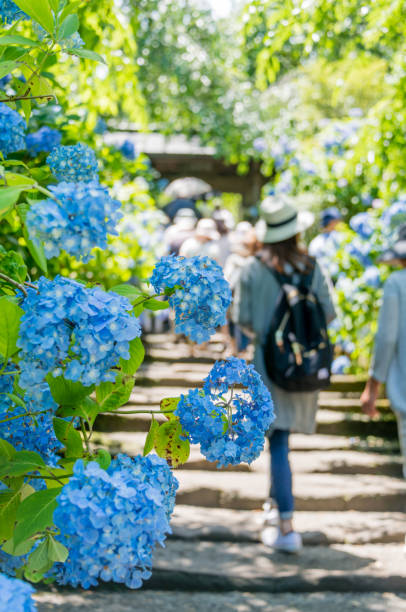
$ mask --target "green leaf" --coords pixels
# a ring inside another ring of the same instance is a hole
[[[28,559],[27,564],[27,569],[31,572],[42,572],[45,568],[49,569],[48,567],[49,563],[47,538],[45,538],[36,548],[31,554]]]
[[[27,185],[31,186],[36,184],[35,180],[25,175],[11,172],[5,172],[5,176],[8,186],[20,186]]]
[[[0,497],[0,541],[8,540],[13,535],[16,518],[17,510],[19,506],[21,497],[21,488],[17,490],[9,490],[1,492]]]
[[[171,466],[175,468],[184,463],[188,460],[190,452],[190,444],[187,439],[183,439],[185,436],[180,423],[178,420],[171,420],[160,425],[155,435],[155,449],[158,455],[159,456],[166,459]]]
[[[1,61],[0,64],[0,78],[2,78],[7,75],[9,74],[18,67],[19,67],[19,63],[16,61],[5,60],[7,61]]]
[[[1,218],[7,215],[19,199],[21,193],[31,187],[22,185],[14,185],[12,186],[4,186],[0,187],[0,218]]]
[[[24,401],[18,396],[12,393],[5,393],[5,395],[11,399],[14,403],[15,404],[23,408],[26,408],[26,405]]]
[[[48,374],[46,380],[50,388],[53,398],[57,404],[65,406],[71,406],[79,403],[92,393],[94,389],[94,385],[92,386],[86,387],[79,382],[67,380],[62,376],[57,377],[53,377],[52,374]]]
[[[127,360],[120,359],[120,364],[121,370],[127,374],[132,375],[136,372],[142,363],[144,359],[145,354],[145,350],[140,338],[136,338],[129,342],[129,346],[130,358]]]
[[[98,449],[96,457],[96,460],[102,469],[107,470],[111,462],[111,456],[109,452],[107,450],[103,449]]]
[[[81,417],[86,420],[90,428],[91,428],[100,410],[99,404],[89,397],[86,397],[80,401],[80,403],[72,405],[62,406],[59,408],[57,414],[61,417]]]
[[[65,562],[69,554],[68,549],[64,545],[59,542],[51,535],[48,538],[48,558],[54,562]]]
[[[165,300],[166,301],[161,301],[154,298],[152,298],[144,302],[144,308],[152,311],[156,311],[166,309],[169,307],[169,302]]]
[[[176,397],[172,398],[166,398],[162,399],[160,403],[160,407],[161,411],[170,411],[173,413],[176,409],[179,403],[180,399],[180,397]]]
[[[5,459],[10,460],[16,453],[17,452],[13,446],[5,440],[0,438],[0,459]]]
[[[30,47],[36,47],[40,46],[40,43],[20,35],[6,35],[0,37],[0,46],[17,45],[22,45]]]
[[[59,9],[60,1],[58,0],[49,0],[50,5],[55,14],[57,13]]]
[[[78,49],[66,49],[66,52],[73,55],[83,58],[89,59],[95,61],[105,64],[106,64],[106,62],[102,56],[95,52],[90,50],[81,48],[76,48]]]
[[[145,456],[149,454],[153,449],[155,445],[155,437],[157,432],[159,428],[159,424],[153,417],[151,423],[150,427],[145,443],[143,451],[143,456]]]
[[[40,24],[51,36],[53,33],[54,20],[49,2],[49,0],[15,0],[15,4],[28,15]]]
[[[59,17],[60,21],[63,22],[66,17],[70,14],[74,13],[78,7],[82,4],[82,0],[78,0],[72,1],[70,0],[67,5],[63,9]]]
[[[53,522],[53,513],[57,505],[56,498],[63,487],[43,490],[34,493],[23,501],[20,505],[17,512],[17,523],[14,536],[15,546],[37,533],[40,533],[48,527],[52,526]]]
[[[71,423],[63,419],[54,416],[53,421],[55,434],[58,439],[66,448],[66,457],[79,457],[83,456],[83,445],[82,438],[79,432],[75,429]]]
[[[133,378],[119,377],[118,375],[116,383],[109,383],[111,382],[101,383],[96,389],[96,398],[99,403],[101,412],[109,410],[114,410],[127,403],[131,395],[134,386],[134,382]]]
[[[139,297],[144,295],[140,289],[132,285],[125,284],[121,284],[113,287],[110,291],[118,294],[125,297],[133,304]]]
[[[20,322],[23,311],[13,299],[6,296],[0,297],[0,319],[1,323],[0,330],[0,354],[3,355],[5,361],[18,350],[16,344],[18,337]]]
[[[58,41],[69,38],[71,36],[78,30],[79,26],[79,20],[77,14],[73,14],[66,17],[62,23],[58,31],[57,37]]]
[[[2,462],[0,465],[0,478],[21,476],[45,467],[45,462],[39,454],[32,451],[16,451],[12,458],[7,462]]]
[[[23,231],[23,235],[28,249],[35,262],[42,271],[47,274],[48,270],[46,256],[45,258],[43,243],[36,240],[35,242],[30,239],[26,228],[24,225]]]

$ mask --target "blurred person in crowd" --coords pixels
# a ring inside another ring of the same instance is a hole
[[[403,462],[403,475],[406,479],[406,224],[400,228],[398,239],[394,246],[383,254],[381,261],[401,268],[390,275],[384,286],[383,301],[379,316],[378,330],[375,339],[374,351],[368,380],[364,391],[361,397],[362,410],[371,417],[379,415],[376,405],[382,383],[386,383],[387,394],[397,418],[399,438]]]
[[[221,237],[217,231],[215,222],[211,219],[204,218],[198,221],[193,235],[183,242],[179,252],[180,255],[185,257],[204,256],[210,257],[219,263],[220,253],[218,246],[218,242]]]
[[[182,208],[175,215],[173,224],[166,229],[164,236],[164,241],[167,247],[168,253],[178,255],[182,245],[186,240],[194,235],[194,231],[197,220],[195,212],[189,208]]]
[[[326,324],[335,318],[331,284],[326,274],[318,264],[299,243],[299,235],[313,223],[315,217],[309,212],[298,212],[287,195],[281,194],[277,196],[268,196],[261,204],[261,218],[256,227],[258,239],[263,245],[256,257],[251,257],[243,268],[236,286],[233,308],[233,320],[252,336],[255,344],[254,366],[271,392],[275,408],[276,418],[268,434],[270,446],[271,483],[270,498],[264,506],[265,527],[262,532],[262,543],[277,550],[294,553],[302,548],[301,535],[294,530],[293,524],[294,502],[292,491],[292,475],[289,460],[289,432],[311,434],[315,431],[318,391],[287,391],[274,383],[268,376],[264,351],[268,335],[281,294],[280,278],[289,278],[289,283],[300,289],[301,284],[308,283],[312,293],[318,301]]]
[[[254,255],[257,249],[257,239],[255,231],[251,223],[244,221],[238,224],[230,236],[230,245],[231,253],[227,258],[224,268],[224,275],[230,286],[233,293],[238,282],[241,271],[250,256]],[[234,323],[229,316],[228,328],[230,339],[230,354],[236,355],[245,352],[251,341],[251,339],[242,330],[238,324]]]
[[[230,239],[230,233],[235,224],[233,216],[231,212],[225,209],[217,209],[212,213],[212,218],[216,225],[217,230],[220,236],[218,243],[219,256],[218,263],[224,268],[227,259],[231,252]]]

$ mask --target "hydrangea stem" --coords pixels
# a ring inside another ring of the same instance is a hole
[[[17,288],[23,293],[26,298],[28,294],[24,286],[24,285],[2,273],[0,273],[0,279],[13,286]]]

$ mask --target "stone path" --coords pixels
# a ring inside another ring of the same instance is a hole
[[[121,612],[132,610],[164,610],[168,612],[195,612],[269,610],[273,612],[345,612],[350,610],[380,612],[406,612],[406,482],[402,479],[394,419],[386,400],[380,400],[381,417],[371,422],[360,413],[359,395],[364,382],[357,377],[337,377],[329,391],[321,394],[317,432],[314,436],[292,435],[291,449],[297,510],[296,525],[303,535],[305,547],[301,555],[288,556],[268,550],[260,543],[261,507],[268,488],[268,455],[266,451],[254,464],[219,470],[200,455],[197,447],[193,447],[189,463],[175,472],[180,484],[172,525],[173,532],[164,548],[156,552],[153,575],[142,590],[133,592],[115,585],[105,585],[93,591],[40,588],[37,597],[40,611],[83,610]],[[191,360],[188,345],[173,343],[168,336],[156,335],[148,338],[154,363],[146,363],[137,375],[136,386],[126,409],[130,411],[142,407],[157,408],[162,397],[173,397],[201,383],[215,357],[220,357],[221,343],[215,342]],[[107,444],[113,453],[120,451],[135,454],[142,450],[149,421],[138,415],[102,416],[97,421],[96,442]]]

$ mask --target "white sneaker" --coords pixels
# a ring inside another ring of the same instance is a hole
[[[299,553],[303,547],[301,535],[298,532],[292,531],[285,535],[282,534],[279,528],[267,527],[261,531],[261,539],[264,545],[279,551],[294,554]]]
[[[263,512],[261,518],[262,525],[265,527],[270,526],[277,526],[279,523],[279,513],[277,509],[272,504],[272,500],[267,500],[263,505]]]

